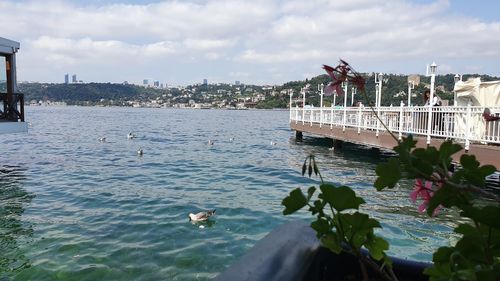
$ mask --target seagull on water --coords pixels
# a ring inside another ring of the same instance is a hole
[[[131,131],[129,134],[128,132],[127,138],[130,139],[134,139],[136,137]]]
[[[234,138],[232,137],[228,140],[231,142],[235,141],[234,140]]]
[[[137,150],[137,154],[140,156],[144,155],[143,154],[143,150],[144,149],[140,148]]]
[[[273,141],[272,141],[269,143],[273,146],[275,146],[277,143]]]
[[[208,145],[213,145],[214,143],[215,142],[209,139],[208,141]]]
[[[101,142],[106,142],[106,138],[104,137],[102,137],[98,139],[100,143]]]
[[[199,212],[195,214],[191,213],[189,215],[189,220],[193,222],[204,221],[205,221],[210,217],[214,215],[216,210],[214,209],[215,210],[203,212]]]

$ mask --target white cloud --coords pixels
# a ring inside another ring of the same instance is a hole
[[[1,35],[22,42],[18,60],[23,63],[25,72],[18,74],[28,80],[54,81],[51,75],[61,69],[71,68],[89,72],[90,79],[97,81],[141,80],[138,76],[149,77],[157,75],[176,77],[175,84],[190,81],[197,77],[208,77],[216,68],[219,76],[245,68],[249,79],[279,83],[302,78],[303,73],[321,73],[320,64],[334,64],[340,57],[355,63],[358,70],[409,73],[419,71],[431,60],[448,66],[442,69],[456,72],[479,68],[486,73],[499,75],[500,53],[500,21],[488,22],[450,12],[453,1],[438,0],[427,4],[417,4],[404,0],[357,0],[347,1],[325,0],[279,0],[269,1],[217,0],[165,1],[140,5],[123,4],[103,5],[76,5],[69,1],[23,1],[5,0],[0,2],[0,10],[9,12],[0,17]],[[275,70],[271,75],[259,69],[258,65],[272,66]],[[46,69],[38,67],[43,62]]]

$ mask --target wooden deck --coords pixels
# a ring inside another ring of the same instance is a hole
[[[291,129],[300,132],[317,136],[327,137],[332,139],[364,145],[372,147],[391,149],[398,144],[387,132],[380,131],[377,138],[375,131],[363,130],[359,130],[356,128],[331,127],[314,123],[290,122]],[[465,153],[475,155],[478,160],[483,164],[490,164],[500,168],[500,145],[494,144],[481,144],[471,143],[467,152],[464,150],[456,154],[454,160],[458,162],[461,155]],[[426,138],[425,136],[413,136],[417,141],[417,147],[427,147]],[[445,140],[445,138],[433,138],[429,141],[431,146],[439,147]]]

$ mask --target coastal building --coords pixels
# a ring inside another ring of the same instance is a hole
[[[207,85],[208,84],[208,80],[207,79],[203,79],[203,85]]]
[[[69,84],[69,74],[65,74],[64,78],[65,84]]]
[[[77,80],[77,76],[78,75],[74,74],[72,76],[72,83],[77,83],[78,81]]]
[[[0,133],[6,133],[27,132],[27,125],[24,119],[24,95],[18,92],[17,88],[16,65],[16,54],[20,47],[20,43],[15,41],[0,37]]]

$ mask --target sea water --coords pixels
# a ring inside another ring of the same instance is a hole
[[[260,239],[280,224],[296,219],[311,220],[311,216],[304,211],[292,216],[283,217],[281,201],[294,188],[318,185],[318,178],[301,177],[301,167],[306,155],[315,154],[323,177],[332,183],[351,185],[367,202],[363,209],[381,221],[383,228],[379,233],[391,242],[390,255],[421,261],[429,261],[436,247],[453,243],[454,238],[451,234],[456,216],[449,212],[434,220],[417,213],[417,206],[408,199],[413,183],[404,182],[394,190],[376,192],[373,186],[376,164],[388,157],[387,153],[364,147],[346,144],[332,151],[330,140],[305,136],[304,142],[296,142],[288,123],[289,111],[157,109],[78,107],[26,107],[26,118],[30,125],[28,134],[0,135],[0,280],[208,280],[223,271],[245,253]],[[189,212],[216,209],[216,215],[202,227],[187,220]],[[133,140],[126,137],[130,132],[137,136]],[[143,149],[142,157],[136,152]]]

